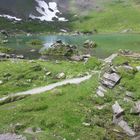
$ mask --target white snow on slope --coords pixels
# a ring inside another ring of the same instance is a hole
[[[8,18],[8,19],[17,21],[21,21],[22,19],[12,16],[8,15],[3,14],[5,15],[0,15],[0,17]]]
[[[53,21],[53,18],[57,18],[59,22],[60,21],[68,21],[63,17],[59,17],[58,18],[57,13],[61,14],[62,13],[58,10],[57,3],[53,2],[49,2],[48,5],[45,1],[39,0],[34,0],[38,3],[38,7],[37,5],[36,9],[39,14],[41,14],[41,16],[36,16],[32,14],[29,15],[30,18],[34,19],[38,19],[42,21]]]

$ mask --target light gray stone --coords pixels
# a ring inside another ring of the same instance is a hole
[[[116,101],[114,105],[112,107],[114,115],[117,117],[121,116],[124,112],[124,111],[121,107],[117,101]]]
[[[120,126],[124,131],[127,135],[131,136],[135,136],[135,132],[129,127],[127,122],[123,120],[122,119],[119,123],[118,121],[118,126]]]
[[[26,137],[21,136],[23,135],[19,135],[8,133],[4,133],[6,134],[0,134],[0,140],[27,140]]]

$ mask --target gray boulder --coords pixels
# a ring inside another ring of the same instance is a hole
[[[101,83],[107,87],[109,88],[113,88],[120,80],[121,78],[118,74],[114,72],[115,73],[106,73],[104,74],[102,80],[101,78]]]
[[[117,101],[116,101],[114,105],[112,106],[113,112],[115,116],[116,117],[120,117],[124,112],[124,111],[121,107]]]

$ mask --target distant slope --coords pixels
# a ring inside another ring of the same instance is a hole
[[[127,29],[131,29],[137,32],[140,31],[140,5],[139,7],[140,1],[138,0],[109,0],[102,2],[104,1],[99,0],[96,4],[100,6],[97,6],[93,9],[88,12],[88,14],[79,16],[80,15],[77,15],[72,23],[72,25],[73,29],[78,30],[86,31],[96,29],[100,32],[108,32],[121,31]]]
[[[128,29],[132,30],[136,32],[140,32],[140,1],[138,0],[52,0],[54,1],[58,4],[58,8],[64,17],[70,21],[61,25],[62,24],[58,24],[58,22],[52,23],[55,25],[54,26],[58,26],[57,31],[59,31],[59,28],[69,29],[70,30],[91,31],[95,29],[99,31],[100,32],[116,32]],[[36,15],[38,16],[39,14],[36,9],[37,3],[33,0],[1,0],[0,3],[0,14],[7,14],[28,20],[30,14]],[[29,31],[36,30],[38,31],[40,26],[37,25],[38,23],[29,22],[27,23],[21,23],[22,25],[17,24],[13,26],[19,29],[19,26],[24,29],[24,26],[28,28],[29,26]],[[10,23],[6,23],[5,19],[3,24],[3,19],[0,18],[1,22],[0,23],[0,29],[3,28],[11,28]],[[47,31],[50,26],[50,24],[48,28],[48,23],[39,23],[39,24],[40,24],[45,27],[42,27],[43,31]],[[54,27],[53,27],[48,31],[52,30],[56,31]],[[53,1],[51,0],[43,0],[47,2]],[[33,29],[32,27],[32,23],[33,23]],[[9,26],[4,26],[4,25],[8,25]]]

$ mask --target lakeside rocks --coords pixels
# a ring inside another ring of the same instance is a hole
[[[3,53],[0,52],[0,59],[8,59],[12,58],[17,59],[23,59],[26,58],[22,55],[11,54]]]
[[[90,58],[91,57],[88,53],[87,55],[74,55],[70,57],[70,60],[75,61],[83,61]]]
[[[131,50],[120,50],[119,53],[119,55],[128,57],[138,59],[140,59],[140,53],[129,51]]]
[[[86,48],[94,48],[98,45],[93,41],[87,40],[85,41],[83,46]]]
[[[52,44],[50,48],[47,49],[40,53],[43,55],[54,56],[61,56],[70,57],[75,54],[78,54],[77,46],[73,45],[66,44],[61,41],[63,40],[58,40],[53,44]]]

